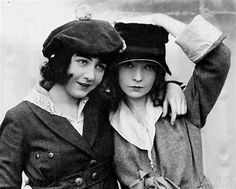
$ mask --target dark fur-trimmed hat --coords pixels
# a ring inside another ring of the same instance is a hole
[[[117,31],[113,28],[111,24],[105,21],[88,19],[86,20],[75,20],[65,24],[59,27],[52,31],[44,43],[42,52],[45,57],[49,58],[59,50],[63,48],[69,48],[76,52],[78,52],[82,54],[94,56],[94,55],[107,54],[119,51],[123,46],[123,42]]]
[[[165,45],[168,41],[168,32],[162,27],[154,25],[149,24],[127,23],[122,23],[120,22],[115,24],[115,28],[119,33],[126,43],[127,47],[123,53],[119,55],[113,66],[121,64],[126,62],[133,61],[148,61],[156,63],[164,69],[167,73],[171,75],[171,73],[166,63],[165,57],[166,53]]]

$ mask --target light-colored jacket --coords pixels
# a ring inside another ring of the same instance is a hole
[[[214,31],[212,25],[208,31],[208,26],[202,17],[197,17],[183,32],[176,41],[188,56],[196,65],[193,73],[184,92],[187,100],[188,111],[186,115],[178,117],[173,126],[170,123],[170,118],[160,118],[155,125],[156,129],[154,144],[152,151],[152,156],[154,167],[152,168],[146,151],[138,148],[127,141],[116,132],[114,137],[115,143],[115,153],[114,158],[116,166],[116,171],[121,182],[124,186],[129,187],[142,180],[142,176],[140,172],[148,173],[150,177],[162,177],[166,178],[182,189],[212,188],[212,186],[203,173],[202,148],[200,129],[204,126],[207,116],[213,107],[217,99],[224,84],[230,65],[230,50],[222,43],[223,37],[218,30]],[[201,22],[206,25],[203,27]]]

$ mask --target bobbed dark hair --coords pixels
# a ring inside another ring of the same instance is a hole
[[[42,78],[42,79],[39,84],[47,90],[51,90],[49,89],[56,83],[60,84],[65,85],[72,76],[72,74],[68,74],[68,69],[70,65],[71,59],[74,54],[76,54],[79,56],[87,57],[98,58],[107,65],[104,75],[104,76],[107,75],[107,71],[111,62],[115,60],[119,53],[118,51],[113,52],[113,53],[106,54],[90,55],[81,53],[67,47],[63,48],[62,48],[55,53],[55,54],[48,58],[48,61],[45,61],[41,68],[40,67],[40,71]],[[96,93],[101,96],[105,101],[105,97],[103,94],[97,93],[97,91],[103,91],[101,90],[97,90],[94,92],[95,88],[94,90],[89,93]],[[98,87],[96,88],[101,87],[101,83]]]
[[[122,100],[128,105],[129,105],[125,94],[120,87],[119,82],[119,67],[122,65],[118,65],[114,67],[113,67],[109,73],[105,76],[103,84],[103,89],[106,90],[106,99],[109,99],[110,106],[110,110],[112,111],[116,111],[119,106],[119,105]],[[148,93],[147,95],[150,96],[154,106],[162,105],[166,91],[165,75],[166,73],[164,69],[159,66],[155,66],[156,77],[153,85],[151,89]]]
[[[72,77],[72,75],[67,73],[71,60],[72,57],[75,53],[79,56],[87,57],[98,58],[107,65],[107,69],[109,66],[110,62],[114,61],[118,54],[118,52],[111,53],[107,54],[103,54],[93,55],[83,54],[79,52],[74,51],[73,49],[67,48],[63,48],[59,50],[58,50],[56,54],[55,54],[49,58],[48,59],[40,69],[40,72],[43,79],[49,82],[55,83],[64,84]]]
[[[42,77],[44,81],[50,82],[54,84],[56,83],[61,84],[65,84],[71,77],[72,76],[67,73],[70,63],[72,55],[76,52],[69,50],[71,49],[64,48],[59,50],[58,51],[58,52],[49,58],[48,57],[48,61],[45,61],[43,66],[40,68],[40,72]]]

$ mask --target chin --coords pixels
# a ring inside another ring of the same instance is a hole
[[[78,99],[85,98],[83,97],[87,96],[88,93],[75,93],[72,95],[71,96]]]
[[[145,95],[131,94],[127,94],[127,96],[128,98],[137,99],[143,98]]]

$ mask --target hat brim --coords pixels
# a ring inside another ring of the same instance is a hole
[[[128,62],[148,62],[156,64],[161,67],[164,71],[170,75],[172,75],[169,69],[164,67],[162,64],[155,60],[151,59],[137,58],[133,58],[135,59],[129,59],[121,61],[117,63],[113,66],[112,65],[111,70],[112,68]]]

